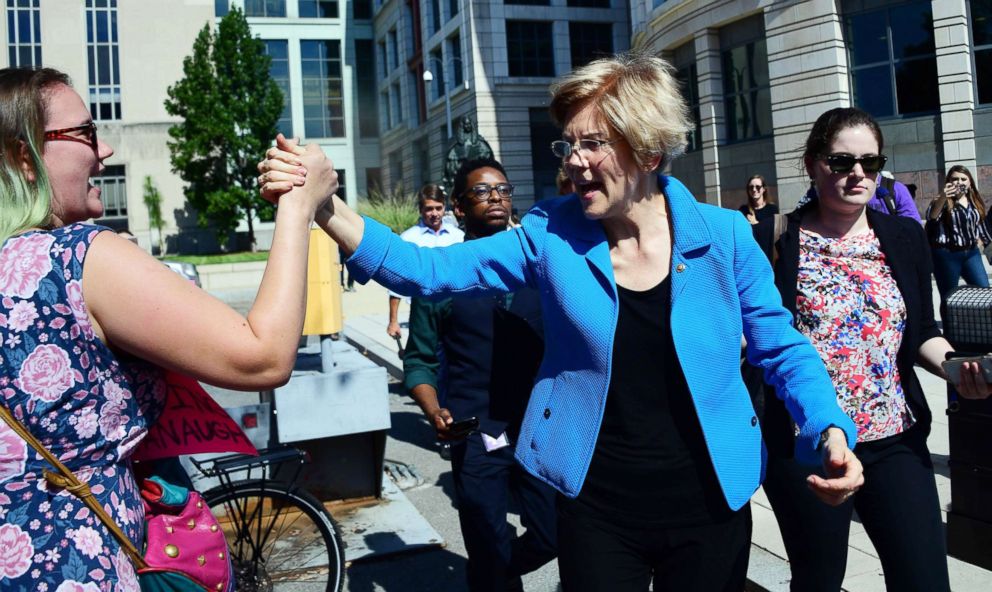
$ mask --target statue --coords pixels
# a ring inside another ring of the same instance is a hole
[[[445,162],[443,184],[445,190],[449,192],[453,186],[454,178],[461,164],[468,160],[483,158],[493,158],[494,154],[489,144],[476,130],[471,117],[467,115],[461,118],[461,123],[455,134],[455,138],[448,150]]]

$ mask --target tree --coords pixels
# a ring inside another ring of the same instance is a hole
[[[185,57],[183,64],[184,77],[169,89],[165,106],[168,113],[183,119],[169,128],[172,170],[186,183],[185,193],[187,200],[198,212],[198,224],[206,226],[212,223],[222,238],[236,228],[240,219],[246,220],[251,248],[255,250],[254,218],[271,219],[273,210],[258,194],[255,184],[257,174],[256,163],[275,136],[277,121],[283,109],[283,95],[270,75],[270,58],[265,54],[263,41],[253,36],[241,10],[234,8],[222,19],[215,34],[209,24],[202,29],[194,42],[192,55]]]
[[[152,177],[146,175],[144,180],[143,193],[143,201],[148,211],[150,227],[156,229],[159,255],[164,255],[166,251],[163,232],[164,224],[161,208],[161,195],[154,183]]]

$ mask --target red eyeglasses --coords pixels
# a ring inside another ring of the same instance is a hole
[[[44,141],[74,141],[88,145],[96,153],[98,149],[97,128],[96,123],[91,122],[75,127],[44,131]],[[85,132],[87,136],[83,137],[70,135],[71,133]]]

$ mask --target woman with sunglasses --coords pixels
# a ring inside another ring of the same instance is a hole
[[[0,402],[85,484],[126,534],[140,547],[144,540],[144,509],[129,456],[163,409],[161,367],[224,387],[251,390],[269,389],[286,382],[293,367],[304,314],[309,230],[316,208],[337,186],[336,177],[307,153],[296,160],[309,165],[308,186],[280,203],[269,262],[255,302],[246,318],[174,273],[137,246],[107,228],[85,222],[102,215],[100,191],[89,179],[100,174],[114,150],[98,138],[89,110],[64,74],[53,69],[0,69],[0,362]],[[47,482],[42,474],[50,468],[4,421],[0,421],[0,588],[14,590],[75,589],[138,590],[134,567],[109,530],[91,516],[75,496]]]
[[[559,571],[565,591],[601,590],[642,592],[650,587],[667,590],[742,590],[746,578],[751,526],[748,501],[763,477],[761,429],[740,373],[740,340],[746,335],[748,360],[763,368],[801,427],[797,454],[809,462],[823,462],[828,477],[812,476],[808,482],[828,503],[839,503],[860,486],[860,465],[849,448],[855,426],[836,404],[832,385],[809,342],[792,328],[746,220],[737,212],[699,203],[677,179],[659,173],[683,149],[690,122],[671,65],[653,56],[626,54],[591,62],[558,80],[552,87],[551,112],[563,135],[551,146],[575,186],[576,193],[538,203],[524,219],[520,228],[433,251],[405,244],[380,224],[354,214],[336,197],[317,222],[351,254],[348,264],[361,282],[371,278],[401,292],[428,296],[509,292],[528,286],[540,291],[546,348],[516,445],[516,458],[529,472],[558,490]],[[260,166],[261,172],[292,170],[279,161],[294,153],[293,146],[281,141]],[[268,196],[290,189],[287,177],[262,186]]]
[[[987,218],[985,204],[968,169],[961,165],[954,165],[949,169],[945,178],[945,185],[940,195],[931,202],[925,216],[927,234],[930,241],[935,277],[940,297],[942,317],[948,294],[956,287],[962,278],[968,286],[989,287],[989,280],[982,259],[979,243],[992,244]]]
[[[755,174],[749,178],[746,185],[747,197],[747,203],[743,204],[739,209],[745,216],[749,222],[753,225],[770,218],[779,213],[778,206],[770,201],[767,192],[767,186],[763,176],[759,174]]]
[[[883,214],[866,207],[876,190],[875,179],[885,163],[881,130],[869,114],[855,108],[838,108],[820,115],[807,139],[802,162],[816,189],[811,200],[787,216],[787,227],[775,241],[772,221],[756,226],[756,236],[774,262],[775,279],[786,308],[794,315],[796,327],[813,342],[833,382],[838,403],[857,426],[858,455],[864,465],[865,485],[841,506],[821,505],[804,484],[813,469],[790,455],[795,427],[774,397],[766,397],[765,430],[770,452],[765,489],[778,521],[792,568],[791,590],[798,592],[838,591],[844,581],[851,516],[855,509],[880,556],[888,590],[937,592],[949,589],[944,537],[934,475],[926,440],[932,416],[914,369],[915,363],[944,378],[940,364],[951,347],[940,334],[933,317],[928,246],[921,226],[908,218]],[[969,364],[958,389],[964,397],[987,397],[992,389],[979,375],[977,365]]]

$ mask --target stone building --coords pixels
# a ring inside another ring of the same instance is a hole
[[[917,185],[917,204],[922,212],[941,187],[945,169],[954,164],[965,164],[977,175],[979,188],[992,195],[992,4],[986,0],[635,0],[632,4],[633,47],[667,56],[679,70],[697,123],[686,155],[674,163],[672,173],[684,180],[700,199],[734,208],[745,201],[744,184],[751,173],[763,174],[785,209],[791,209],[808,188],[808,179],[799,165],[801,145],[817,116],[829,108],[853,105],[873,113],[882,126],[889,169],[900,182]]]
[[[342,193],[351,201],[366,190],[367,180],[378,176],[379,153],[372,38],[372,0],[6,0],[0,30],[8,51],[0,52],[0,66],[50,66],[68,72],[84,101],[88,101],[100,136],[116,149],[103,176],[93,180],[102,187],[106,216],[96,222],[132,232],[146,250],[158,242],[142,200],[144,178],[150,176],[162,194],[165,229],[170,251],[209,252],[218,248],[213,230],[197,227],[194,213],[186,206],[181,179],[170,171],[167,129],[175,120],[165,112],[166,89],[182,77],[182,59],[191,53],[194,39],[203,26],[226,14],[232,5],[243,9],[254,33],[262,38],[272,59],[271,71],[286,96],[286,107],[278,126],[283,132],[320,144],[333,158],[343,183]],[[259,247],[267,249],[272,224],[255,225]]]
[[[480,134],[490,143],[497,159],[503,163],[516,190],[514,206],[522,212],[535,201],[555,194],[554,179],[560,162],[550,153],[550,142],[560,138],[560,131],[551,123],[547,110],[549,85],[554,78],[600,55],[627,49],[630,40],[628,3],[620,0],[387,0],[377,3],[374,16],[384,188],[412,191],[427,182],[439,182],[443,174],[444,156],[451,137],[448,127],[457,125],[465,114],[473,116]]]

